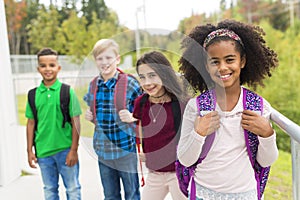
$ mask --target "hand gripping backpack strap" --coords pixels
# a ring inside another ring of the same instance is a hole
[[[254,134],[249,131],[245,130],[244,131],[245,139],[248,153],[250,160],[251,163],[255,173],[255,177],[257,182],[257,191],[258,199],[260,200],[263,194],[268,178],[269,173],[270,171],[270,167],[261,167],[259,163],[257,162],[256,157],[259,143],[257,135]],[[262,97],[261,97],[255,93],[245,88],[243,88],[243,106],[245,110],[259,111],[262,116],[263,110],[263,101]]]
[[[197,105],[198,111],[200,116],[203,116],[208,112],[214,111],[216,107],[216,95],[214,90],[210,90],[203,93],[197,97]],[[215,132],[211,134],[207,136],[206,135],[205,141],[202,148],[199,159],[196,164],[191,178],[190,196],[190,200],[196,200],[196,184],[194,180],[194,174],[196,166],[204,160],[210,150],[215,138]]]
[[[128,78],[129,74],[125,73],[121,70],[118,67],[117,69],[119,72],[118,79],[115,86],[114,99],[114,103],[116,110],[117,114],[120,110],[125,109],[126,109],[127,99],[127,92]],[[96,76],[92,81],[90,85],[90,91],[89,91],[93,96],[93,100],[91,103],[90,107],[91,111],[93,114],[93,121],[96,125],[96,96],[98,88],[97,83],[99,76]],[[134,78],[136,77],[129,75]]]
[[[196,185],[194,179],[194,172],[198,164],[202,162],[202,161],[206,156],[210,149],[213,143],[215,135],[215,133],[213,133],[208,136],[207,136],[203,145],[202,148],[199,158],[194,164],[188,167],[185,166],[181,164],[179,160],[177,159],[175,163],[176,174],[181,192],[187,197],[188,197],[188,193],[190,193],[190,198],[191,200],[195,200],[196,198]],[[214,110],[215,110],[216,104],[215,92],[213,91],[207,91],[199,95],[196,99],[196,103],[198,111],[200,116],[203,116],[205,112],[210,112]],[[188,189],[190,184],[190,190]]]

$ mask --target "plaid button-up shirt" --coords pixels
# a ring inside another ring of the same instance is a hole
[[[134,128],[133,124],[123,123],[116,112],[116,109],[114,105],[114,96],[115,88],[118,77],[119,72],[117,72],[114,77],[110,79],[106,82],[104,82],[100,75],[97,82],[96,105],[96,116],[97,122],[95,128],[93,139],[93,146],[96,153],[99,157],[101,159],[107,160],[116,159],[127,155],[131,152],[136,152],[136,145]],[[141,90],[138,81],[132,77],[128,75],[128,80],[126,98],[126,103],[127,109],[131,112],[133,111],[134,99],[141,94]],[[84,97],[84,99],[90,107],[93,97],[93,92],[89,92]],[[89,91],[91,87],[91,83],[89,89]]]

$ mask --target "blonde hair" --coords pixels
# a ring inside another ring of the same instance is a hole
[[[119,56],[119,46],[114,40],[110,39],[102,39],[98,40],[95,44],[93,48],[92,53],[95,59],[95,57],[96,57],[104,51],[108,49],[109,48],[111,48],[117,56],[118,54]]]

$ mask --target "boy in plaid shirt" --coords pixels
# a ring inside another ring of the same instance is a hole
[[[132,117],[133,106],[135,98],[141,94],[140,87],[137,80],[130,76],[127,76],[128,80],[126,94],[126,109],[122,110],[118,113],[114,104],[114,99],[115,87],[118,80],[119,73],[116,66],[120,63],[119,46],[115,41],[110,39],[101,39],[94,45],[93,52],[93,56],[100,73],[96,81],[96,94],[92,89],[92,81],[89,86],[89,91],[84,97],[84,99],[90,107],[86,112],[85,118],[90,121],[94,121],[95,125],[93,141],[93,146],[95,151],[98,156],[98,162],[101,179],[104,191],[105,199],[121,200],[120,185],[120,178],[124,187],[125,199],[136,200],[140,199],[139,184],[137,170],[137,160],[135,136],[134,128],[129,123],[123,122],[121,119],[128,116]],[[94,114],[91,109],[95,110]]]

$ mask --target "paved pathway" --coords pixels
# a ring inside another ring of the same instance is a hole
[[[80,180],[82,187],[82,200],[98,200],[104,199],[102,189],[98,168],[95,155],[91,143],[91,139],[82,137],[80,143],[79,148],[80,170]],[[0,200],[43,200],[43,194],[42,183],[39,170],[30,169],[31,175],[21,176],[16,180],[9,184],[3,187],[0,187]],[[61,187],[60,190],[61,195],[61,200],[66,200],[63,187]],[[164,200],[170,200],[172,199],[169,194]],[[60,181],[60,185],[63,186],[62,181]]]

